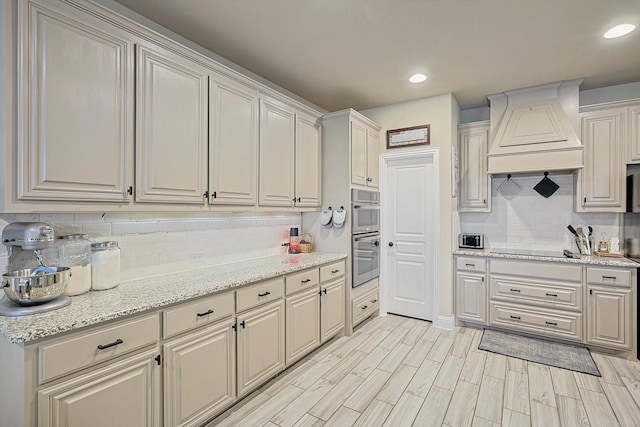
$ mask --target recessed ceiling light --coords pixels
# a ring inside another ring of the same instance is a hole
[[[636,27],[632,24],[622,24],[613,27],[604,34],[604,38],[610,39],[613,38],[621,37],[633,31]]]
[[[409,80],[410,82],[415,83],[420,83],[426,80],[427,78],[428,77],[424,74],[418,73],[420,74],[415,74],[410,77]]]

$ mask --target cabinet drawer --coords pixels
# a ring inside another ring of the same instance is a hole
[[[245,287],[237,291],[236,309],[238,313],[245,310],[282,298],[284,295],[284,277],[279,277],[277,278],[263,281],[256,284]]]
[[[456,270],[480,272],[484,273],[486,270],[486,259],[479,257],[456,257]]]
[[[579,341],[583,340],[582,314],[578,313],[564,312],[560,312],[555,310],[531,309],[513,305],[491,302],[490,313],[490,324],[493,326],[501,326],[570,340]]]
[[[54,343],[41,345],[38,349],[38,358],[39,362],[38,379],[40,384],[68,373],[121,355],[131,351],[157,342],[159,338],[159,321],[157,313],[106,327],[97,328],[92,332],[82,332],[76,335]]]
[[[345,261],[341,261],[320,267],[320,282],[323,283],[345,275]]]
[[[631,287],[631,271],[622,269],[587,267],[587,283],[607,286],[626,287]]]
[[[172,309],[164,310],[163,315],[163,337],[167,338],[197,327],[211,323],[229,316],[234,313],[234,292],[226,292],[226,293],[209,297],[201,298],[195,301],[181,305]]]
[[[490,276],[490,290],[492,299],[524,304],[543,306],[554,309],[580,311],[582,310],[581,284],[565,283],[558,283],[550,281],[540,280],[535,281],[510,277],[496,276]]]
[[[286,291],[286,295],[289,295],[299,291],[313,287],[319,285],[319,268],[314,268],[297,273],[293,274],[290,274],[285,277]]]
[[[499,274],[513,276],[527,276],[537,279],[546,279],[559,281],[582,282],[582,266],[573,264],[564,264],[556,262],[549,262],[522,260],[501,259],[491,258],[490,270],[491,274]]]
[[[378,290],[376,289],[369,293],[363,295],[353,300],[352,301],[352,322],[353,326],[358,324],[367,318],[374,313],[378,311],[379,305]]]

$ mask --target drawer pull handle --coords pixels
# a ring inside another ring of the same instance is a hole
[[[557,322],[551,322],[545,321],[545,324],[553,326],[558,326]]]
[[[108,348],[113,347],[124,343],[122,339],[117,339],[117,340],[111,343],[104,345],[99,345],[96,347],[100,350],[104,350]]]
[[[521,320],[521,317],[520,316],[516,316],[510,315],[510,318],[513,319],[517,320]]]
[[[336,269],[337,270],[332,270],[331,273],[334,274],[338,273],[340,270]]]
[[[519,289],[510,289],[511,292],[521,293],[521,290]]]
[[[375,304],[377,301],[377,299],[375,299],[370,302],[373,304]]]
[[[311,281],[311,279],[304,279],[306,280],[302,280],[301,283],[307,283]]]
[[[465,266],[470,267],[475,267],[475,264],[467,263],[466,262]]]
[[[615,280],[618,278],[615,276],[607,276],[603,275],[602,278],[604,279],[608,279]]]
[[[558,294],[547,293],[544,295],[551,297],[558,297]]]
[[[271,292],[267,291],[266,292],[259,294],[258,293],[258,297],[263,297],[267,296],[271,294]]]
[[[197,313],[197,316],[200,317],[208,316],[208,315],[213,313],[215,311],[211,309],[208,310],[208,311],[201,313]]]
[[[367,309],[369,307],[366,305],[364,305],[360,308],[363,310]]]

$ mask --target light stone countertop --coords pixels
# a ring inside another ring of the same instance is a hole
[[[45,313],[18,317],[8,317],[0,316],[0,335],[12,343],[24,343],[126,316],[159,308],[183,301],[220,292],[274,277],[336,261],[346,258],[346,254],[314,252],[308,254],[278,255],[157,276],[123,282],[115,288],[102,291],[93,291],[77,296],[71,297],[72,302],[69,306]]]
[[[453,252],[454,255],[485,257],[523,260],[544,261],[548,261],[561,263],[582,264],[586,264],[604,266],[632,268],[639,268],[640,264],[630,259],[621,257],[602,257],[594,255],[590,256],[582,255],[578,258],[573,258],[561,257],[561,252],[558,257],[550,256],[531,255],[519,254],[501,253],[491,252],[491,249],[478,250],[468,249],[460,249]]]

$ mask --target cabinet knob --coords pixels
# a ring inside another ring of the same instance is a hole
[[[394,245],[394,243],[393,242],[389,242],[388,245],[389,247],[393,247]]]

